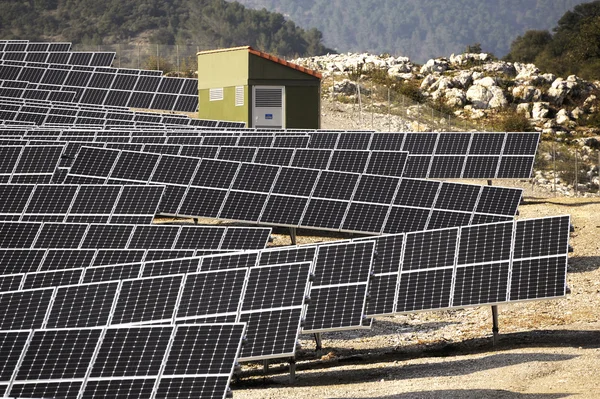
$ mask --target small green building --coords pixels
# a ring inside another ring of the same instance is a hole
[[[248,128],[299,129],[320,129],[320,89],[321,75],[316,72],[246,46],[235,48],[198,52],[199,118],[246,122]]]

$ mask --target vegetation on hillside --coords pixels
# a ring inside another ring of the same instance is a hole
[[[31,0],[0,2],[0,39],[63,40],[86,44],[104,44],[134,42],[146,42],[162,44],[193,44],[203,49],[249,45],[270,53],[285,56],[322,54],[331,51],[322,45],[322,33],[315,29],[303,30],[290,20],[285,19],[283,15],[262,10],[250,10],[236,2],[227,2],[223,0],[102,0]]]
[[[600,79],[600,0],[578,5],[571,11],[565,13],[551,33],[547,31],[532,30],[519,37],[512,43],[510,53],[506,56],[506,60],[535,63],[541,69],[563,76],[575,74],[589,80]]]
[[[326,45],[334,47],[339,52],[358,51],[378,54],[386,52],[395,55],[409,56],[413,61],[422,63],[431,58],[462,52],[467,44],[480,42],[483,50],[501,57],[508,53],[511,41],[529,29],[550,29],[564,12],[586,0],[405,0],[401,1],[391,0],[237,0],[251,8],[265,8],[285,14],[303,27],[315,27],[323,32]]]

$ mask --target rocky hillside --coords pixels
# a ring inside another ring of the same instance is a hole
[[[557,181],[565,186],[564,190],[570,193],[596,191],[600,185],[598,173],[600,142],[600,81],[586,81],[576,76],[560,77],[540,71],[534,64],[513,63],[498,60],[487,54],[474,54],[466,53],[443,58],[432,59],[423,65],[417,65],[405,57],[378,56],[367,54],[341,54],[297,59],[292,62],[321,71],[324,76],[325,95],[347,101],[357,97],[357,83],[364,95],[382,85],[389,87],[396,93],[409,95],[411,100],[416,100],[452,117],[467,122],[474,122],[488,130],[513,131],[540,131],[543,138],[537,169],[537,177],[540,184],[554,184],[553,170],[556,166]],[[447,130],[432,123],[424,130]],[[384,97],[372,101],[384,101]],[[405,114],[410,115],[410,108]]]

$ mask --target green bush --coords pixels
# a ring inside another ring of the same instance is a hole
[[[515,111],[510,111],[501,118],[496,129],[500,131],[511,132],[530,132],[535,131],[528,118],[524,114],[518,113]]]

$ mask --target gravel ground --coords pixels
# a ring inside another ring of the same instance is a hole
[[[372,329],[323,334],[323,350],[317,351],[311,336],[301,336],[302,349],[298,354],[296,381],[291,385],[286,363],[280,362],[270,365],[269,375],[264,375],[262,365],[244,365],[242,378],[233,382],[234,397],[238,399],[281,398],[371,398],[384,399],[401,398],[537,398],[544,399],[573,397],[582,398],[600,398],[600,232],[600,198],[574,198],[556,197],[546,189],[532,186],[529,181],[493,181],[495,185],[523,188],[525,199],[519,209],[521,218],[570,214],[576,230],[570,237],[575,251],[569,261],[568,283],[572,293],[563,299],[530,302],[501,306],[499,311],[500,333],[498,344],[494,347],[491,330],[491,311],[489,307],[393,316],[375,319]],[[348,115],[347,105],[324,106],[323,128],[350,129],[371,128],[370,124],[360,127]],[[350,236],[298,230],[299,243],[351,238]],[[289,245],[289,239],[283,230],[274,230],[275,241],[270,245]],[[376,121],[375,130],[388,130],[387,124],[378,126]],[[486,181],[468,181],[477,184],[486,184]],[[400,119],[395,125],[403,126]]]

